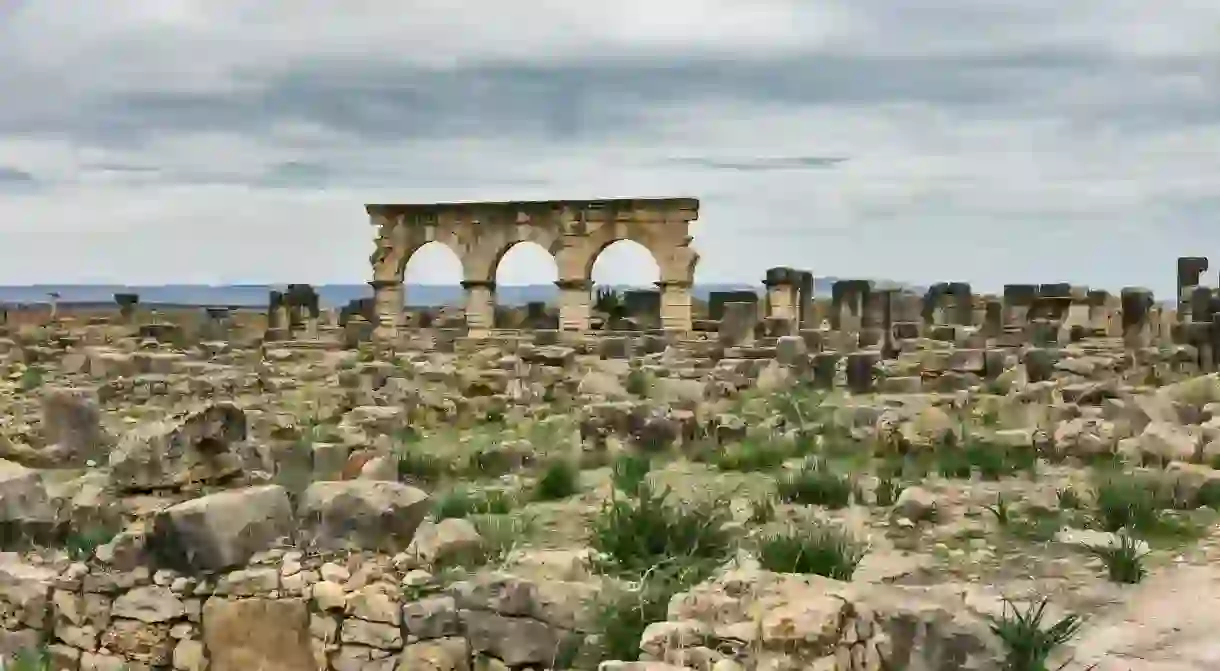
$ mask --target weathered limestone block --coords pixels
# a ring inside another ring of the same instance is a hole
[[[870,393],[874,390],[875,376],[875,368],[880,358],[877,352],[854,352],[847,356],[846,374],[849,391],[854,394],[863,394]]]
[[[724,303],[719,333],[721,343],[727,346],[752,346],[755,338],[755,331],[758,321],[758,310],[757,303],[742,302]]]
[[[242,565],[252,556],[273,546],[282,539],[291,539],[295,529],[291,506],[286,490],[275,484],[212,494],[175,505],[158,512],[154,518],[153,529],[148,542],[149,551],[163,565],[181,570],[215,570]]]
[[[42,397],[42,417],[44,437],[48,447],[46,451],[55,453],[55,462],[60,465],[83,465],[89,460],[101,461],[109,448],[110,440],[101,427],[101,419],[97,396],[95,390],[75,388],[46,389]]]
[[[835,382],[839,363],[843,356],[836,352],[822,352],[814,355],[813,360],[813,386],[819,389],[833,389]]]
[[[1122,306],[1122,326],[1124,342],[1129,349],[1139,349],[1150,345],[1152,336],[1152,309],[1155,301],[1151,290],[1137,287],[1127,287],[1122,290],[1121,298]]]
[[[175,642],[170,635],[170,626],[166,624],[149,624],[135,620],[121,619],[114,619],[100,637],[99,644],[122,657],[149,666],[163,666],[171,663]]]
[[[205,646],[210,656],[210,671],[316,671],[317,667],[311,651],[309,628],[309,615],[304,602],[298,599],[269,600],[265,599],[230,600],[212,597],[203,605],[202,620]]]
[[[393,553],[403,551],[409,546],[417,529],[427,514],[431,503],[427,494],[421,490],[396,482],[354,480],[335,482],[316,482],[309,486],[301,496],[298,511],[303,542],[316,549],[373,549]]]
[[[182,413],[166,421],[145,423],[127,434],[110,454],[111,480],[122,491],[140,491],[179,486],[194,482],[216,481],[241,471],[241,457],[231,448],[248,437],[245,412],[231,403],[215,403],[198,410]]]
[[[1003,291],[1003,321],[1005,328],[1023,328],[1036,298],[1039,290],[1037,285],[1021,284],[1005,284]]]
[[[54,528],[56,521],[56,512],[38,471],[30,469],[13,462],[0,459],[0,536],[6,544],[21,545],[22,540],[45,538]]]
[[[8,623],[41,632],[50,620],[51,602],[51,591],[58,573],[50,568],[26,563],[16,553],[0,552],[0,615]],[[0,654],[11,654],[20,649],[20,644],[29,637],[9,631],[4,635],[0,635]]]
[[[398,659],[397,671],[470,671],[470,660],[471,654],[467,640],[463,637],[450,637],[431,640],[426,640],[406,646]]]

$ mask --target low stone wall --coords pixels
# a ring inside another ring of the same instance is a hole
[[[588,606],[598,591],[596,583],[529,580],[500,573],[474,574],[442,586],[433,575],[387,558],[304,558],[296,551],[271,551],[246,568],[210,577],[190,577],[166,570],[151,572],[142,566],[128,572],[76,563],[63,567],[38,564],[12,553],[0,554],[0,652],[10,659],[20,651],[47,650],[53,670],[136,671],[171,668],[180,671],[248,671],[253,668],[293,671],[356,671],[408,669],[496,669],[561,666],[580,647],[590,627]]]

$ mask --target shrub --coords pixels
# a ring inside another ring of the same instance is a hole
[[[644,485],[648,474],[651,470],[651,459],[646,455],[631,453],[624,453],[616,458],[612,464],[612,484],[619,491],[629,495],[634,495]]]
[[[580,472],[576,465],[567,460],[560,459],[550,462],[545,469],[535,486],[534,497],[541,501],[552,501],[571,497],[580,491]]]
[[[834,509],[846,507],[850,504],[854,487],[849,477],[834,473],[822,460],[810,459],[805,462],[798,471],[784,474],[778,481],[779,499],[784,502],[806,505],[819,505]]]
[[[508,513],[514,506],[513,498],[507,493],[501,490],[485,490],[477,491],[464,487],[460,487],[448,491],[437,497],[434,509],[434,516],[437,521],[450,518],[464,518],[473,514],[500,515]]]
[[[716,501],[685,505],[672,504],[668,500],[668,490],[655,492],[646,484],[640,483],[634,499],[613,497],[592,521],[592,548],[603,555],[606,568],[616,573],[637,577],[655,568],[705,574],[728,555],[731,549],[731,539],[724,525],[732,518],[724,501]]]
[[[1144,562],[1147,553],[1143,548],[1139,540],[1126,533],[1119,533],[1117,545],[1101,546],[1085,546],[1086,551],[1102,560],[1107,569],[1108,578],[1113,582],[1123,584],[1137,584],[1145,577],[1147,572]]]
[[[724,471],[734,471],[751,472],[773,470],[782,466],[784,461],[791,452],[788,446],[776,440],[748,440],[738,445],[731,447],[717,455],[714,463],[717,468]]]
[[[1102,480],[1096,487],[1094,495],[1094,515],[1102,530],[1115,532],[1123,528],[1142,531],[1147,531],[1156,527],[1160,520],[1160,512],[1171,505],[1160,480],[1154,478],[1125,474],[1116,474]]]
[[[866,551],[865,547],[842,531],[823,525],[814,525],[806,528],[791,528],[785,532],[769,535],[762,540],[759,549],[759,562],[768,572],[814,574],[838,580],[850,580]]]
[[[1018,609],[1014,603],[1005,598],[1001,616],[992,618],[991,629],[1001,641],[1005,651],[1004,671],[1047,671],[1047,661],[1054,649],[1065,643],[1076,635],[1082,627],[1083,620],[1075,614],[1067,615],[1048,627],[1044,626],[1049,600],[1044,598],[1030,604],[1024,610]]]

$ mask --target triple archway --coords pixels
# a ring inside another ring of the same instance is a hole
[[[496,271],[505,253],[522,242],[534,242],[552,255],[558,271],[559,305],[559,328],[566,331],[585,331],[589,329],[592,297],[592,268],[599,255],[612,244],[624,239],[634,241],[652,253],[660,274],[661,324],[665,330],[684,332],[691,331],[691,288],[698,255],[690,246],[689,224],[699,216],[697,199],[648,199],[597,201],[547,201],[410,205],[370,205],[366,208],[378,229],[377,248],[370,258],[374,276],[373,285],[378,324],[375,333],[379,339],[394,339],[401,321],[404,302],[404,276],[407,263],[421,247],[436,241],[450,248],[461,262],[466,301],[466,322],[472,336],[486,335],[494,326]]]

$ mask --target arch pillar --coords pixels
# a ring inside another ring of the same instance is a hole
[[[374,340],[381,342],[391,342],[398,337],[398,327],[402,320],[404,301],[404,285],[402,279],[377,279],[369,282],[373,290],[373,309],[378,318],[378,322],[373,332]]]
[[[691,289],[694,283],[687,280],[671,280],[655,282],[661,293],[661,305],[660,314],[662,330],[687,333],[693,330],[692,306]]]
[[[559,327],[561,331],[587,331],[590,327],[592,279],[562,279],[556,282],[559,292]]]
[[[496,283],[488,280],[463,280],[461,284],[465,292],[466,303],[465,308],[466,321],[468,330],[468,336],[474,338],[484,338],[489,336],[491,330],[494,326],[494,318]]]

